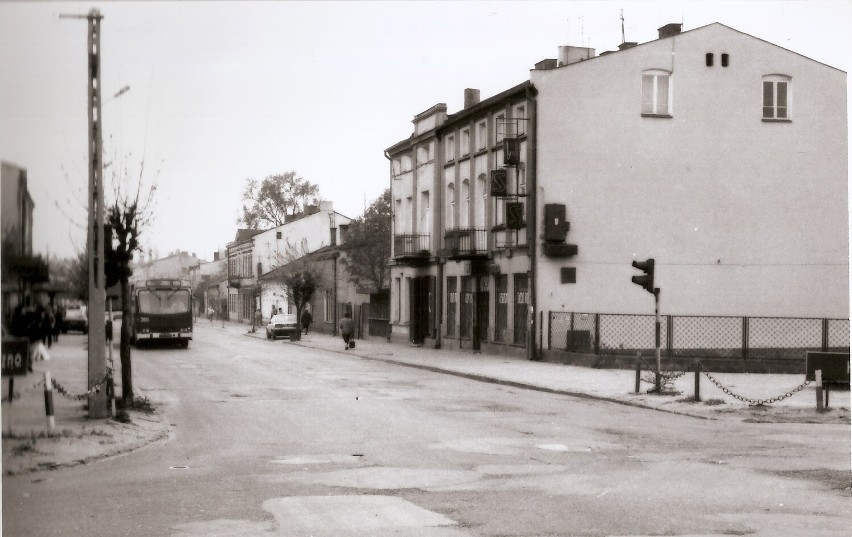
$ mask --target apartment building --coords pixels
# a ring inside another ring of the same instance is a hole
[[[630,281],[638,273],[631,262],[654,259],[660,310],[669,315],[743,318],[742,340],[748,340],[748,317],[802,317],[840,320],[848,335],[849,308],[846,73],[718,23],[683,32],[680,23],[659,27],[658,39],[642,44],[628,42],[601,54],[587,47],[559,46],[557,58],[539,61],[528,81],[480,102],[476,90],[466,90],[464,110],[450,115],[441,103],[415,116],[413,135],[387,149],[393,208],[393,247],[391,274],[391,338],[419,344],[510,352],[537,359],[555,331],[561,331],[562,344],[575,326],[551,325],[552,312],[604,313],[654,316],[654,297]],[[784,324],[777,324],[767,345],[779,345]]]
[[[655,286],[660,289],[660,308],[666,315],[747,316],[849,318],[848,237],[847,73],[718,23],[683,32],[679,23],[661,27],[658,39],[642,44],[624,43],[618,51],[542,64],[531,72],[531,82],[539,93],[537,214],[545,214],[549,205],[562,207],[570,224],[566,242],[577,246],[577,255],[567,259],[549,257],[545,248],[538,250],[536,292],[539,311],[654,313],[653,297],[631,282],[631,276],[641,274],[630,263],[655,258]]]
[[[535,92],[528,81],[481,101],[478,89],[465,89],[464,109],[449,116],[445,104],[438,104],[415,116],[413,136],[385,150],[390,163],[393,237],[391,268],[391,339],[429,345],[478,350],[490,346],[516,353],[525,351],[530,330],[529,294],[530,286],[529,246],[532,235],[529,195],[533,179],[534,130]]]

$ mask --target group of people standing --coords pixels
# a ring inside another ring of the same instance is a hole
[[[34,307],[31,297],[27,296],[23,303],[14,308],[9,325],[9,332],[12,336],[28,339],[31,348],[30,357],[27,364],[28,370],[32,372],[32,349],[36,344],[41,343],[49,348],[53,343],[58,341],[64,316],[64,309],[53,304],[45,304],[37,303]]]

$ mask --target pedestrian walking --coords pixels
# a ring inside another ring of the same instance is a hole
[[[61,332],[64,315],[64,308],[60,305],[56,310],[55,318],[54,333],[54,342],[58,342],[59,336]]]
[[[305,309],[301,315],[301,324],[305,334],[308,335],[309,327],[312,321],[312,316],[309,310]]]
[[[355,345],[353,335],[354,324],[350,313],[346,312],[340,324],[341,334],[343,339],[345,343],[345,349],[354,348]]]

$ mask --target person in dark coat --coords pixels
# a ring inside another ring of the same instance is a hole
[[[354,329],[354,323],[350,313],[346,312],[340,324],[341,334],[343,339],[345,343],[345,349],[354,348],[355,344],[354,343],[353,333]]]
[[[301,315],[301,324],[304,331],[304,334],[308,334],[309,327],[312,321],[312,316],[309,310],[305,309]]]

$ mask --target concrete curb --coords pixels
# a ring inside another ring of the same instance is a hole
[[[622,405],[678,415],[698,419],[716,421],[716,418],[667,409],[657,407],[609,397],[579,392],[549,388],[532,384],[506,380],[491,376],[463,372],[441,367],[421,365],[403,361],[364,355],[357,352],[342,351],[320,347],[313,347],[296,341],[291,343],[297,346],[324,350],[343,355],[354,355],[366,360],[376,361],[438,373],[445,374],[476,381],[541,392],[584,399],[609,402]]]

